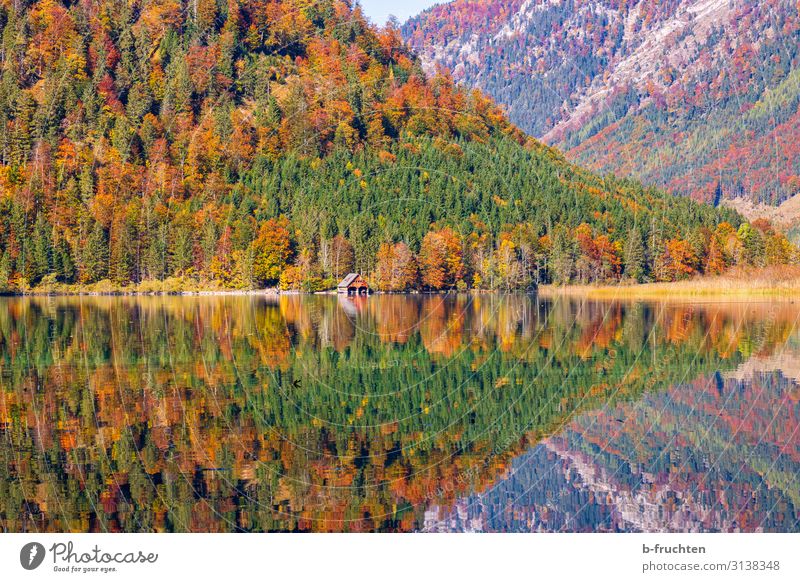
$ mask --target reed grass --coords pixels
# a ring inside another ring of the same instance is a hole
[[[785,299],[789,300],[800,299],[800,266],[782,266],[763,268],[741,268],[733,269],[723,275],[711,277],[699,277],[683,281],[641,284],[541,286],[538,293],[543,296],[568,296],[598,299],[647,299],[670,300],[719,300],[723,301],[768,299],[773,300]]]

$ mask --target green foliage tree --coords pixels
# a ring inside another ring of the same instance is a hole
[[[29,283],[35,284],[52,271],[53,265],[53,246],[50,234],[51,227],[41,212],[37,217],[33,231],[32,242],[31,265]]]
[[[576,243],[568,234],[567,229],[563,226],[559,225],[554,231],[552,239],[552,248],[550,262],[553,282],[562,285],[569,284],[572,280],[575,268],[577,252],[578,254]]]
[[[102,225],[95,220],[91,233],[88,238],[86,246],[83,280],[87,283],[93,283],[104,279],[108,276],[109,260],[109,250],[106,232]]]
[[[638,283],[644,282],[647,273],[646,254],[646,250],[643,237],[638,228],[633,228],[628,234],[627,240],[624,251],[624,272],[627,277]]]

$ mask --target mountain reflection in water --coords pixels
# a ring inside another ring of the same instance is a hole
[[[3,531],[720,531],[797,531],[800,517],[799,344],[793,303],[711,305],[596,302],[511,295],[342,297],[325,296],[223,297],[0,298],[0,521]]]

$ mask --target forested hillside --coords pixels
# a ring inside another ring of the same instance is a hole
[[[800,192],[800,155],[796,138],[800,124],[800,17],[796,0],[485,0],[457,0],[433,8],[408,22],[402,30],[406,39],[420,50],[428,69],[439,63],[452,70],[457,82],[482,89],[507,106],[511,120],[525,130],[567,151],[570,159],[595,170],[633,176],[676,193],[715,203],[722,197],[746,197],[755,202],[778,203]]]
[[[106,288],[168,280],[170,285],[243,288],[279,285],[286,289],[325,289],[352,268],[366,273],[377,289],[519,288],[537,281],[670,280],[723,269],[732,264],[771,264],[792,261],[796,250],[766,224],[746,225],[738,214],[672,198],[633,182],[600,178],[567,162],[558,152],[523,136],[486,96],[459,88],[446,76],[427,77],[395,27],[379,31],[368,25],[359,8],[343,0],[242,0],[34,1],[0,0],[0,124],[0,289],[15,291],[69,284],[100,284]]]

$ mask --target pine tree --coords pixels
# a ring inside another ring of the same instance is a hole
[[[205,222],[200,243],[203,254],[203,268],[207,271],[209,270],[212,260],[216,252],[217,244],[217,235],[215,226],[213,221],[209,220]]]
[[[52,243],[50,235],[50,227],[42,212],[39,213],[35,223],[33,233],[31,261],[31,267],[30,271],[31,275],[29,282],[34,285],[51,272],[52,264]]]
[[[0,291],[4,291],[8,290],[10,280],[12,271],[12,262],[10,254],[7,248],[3,253],[0,259]]]
[[[181,273],[190,267],[192,263],[193,245],[193,238],[189,227],[181,226],[175,229],[173,241],[170,247],[169,266],[170,270],[173,274],[177,274]]]
[[[647,274],[646,267],[646,251],[642,234],[637,227],[635,227],[629,232],[624,252],[625,258],[624,273],[630,279],[638,283],[643,282]]]
[[[92,230],[88,238],[85,256],[85,271],[83,278],[86,283],[93,283],[101,280],[107,277],[108,273],[109,259],[109,250],[107,238],[105,230],[99,222],[95,222]]]
[[[167,266],[168,252],[167,248],[168,224],[163,223],[155,225],[154,230],[145,253],[145,264],[146,274],[148,278],[159,280],[164,278],[167,272]]]
[[[110,245],[110,276],[113,281],[120,284],[124,284],[130,281],[134,278],[134,259],[132,242],[135,238],[132,234],[129,226],[125,220],[120,217],[113,222]]]
[[[70,248],[66,240],[61,237],[54,247],[53,256],[53,272],[57,275],[57,279],[61,282],[66,283],[73,283],[75,278],[75,268],[71,253]]]
[[[554,230],[552,241],[552,246],[550,264],[552,271],[552,278],[554,283],[561,284],[570,284],[574,273],[577,251],[575,241],[570,238],[569,234],[563,225],[559,225]]]

